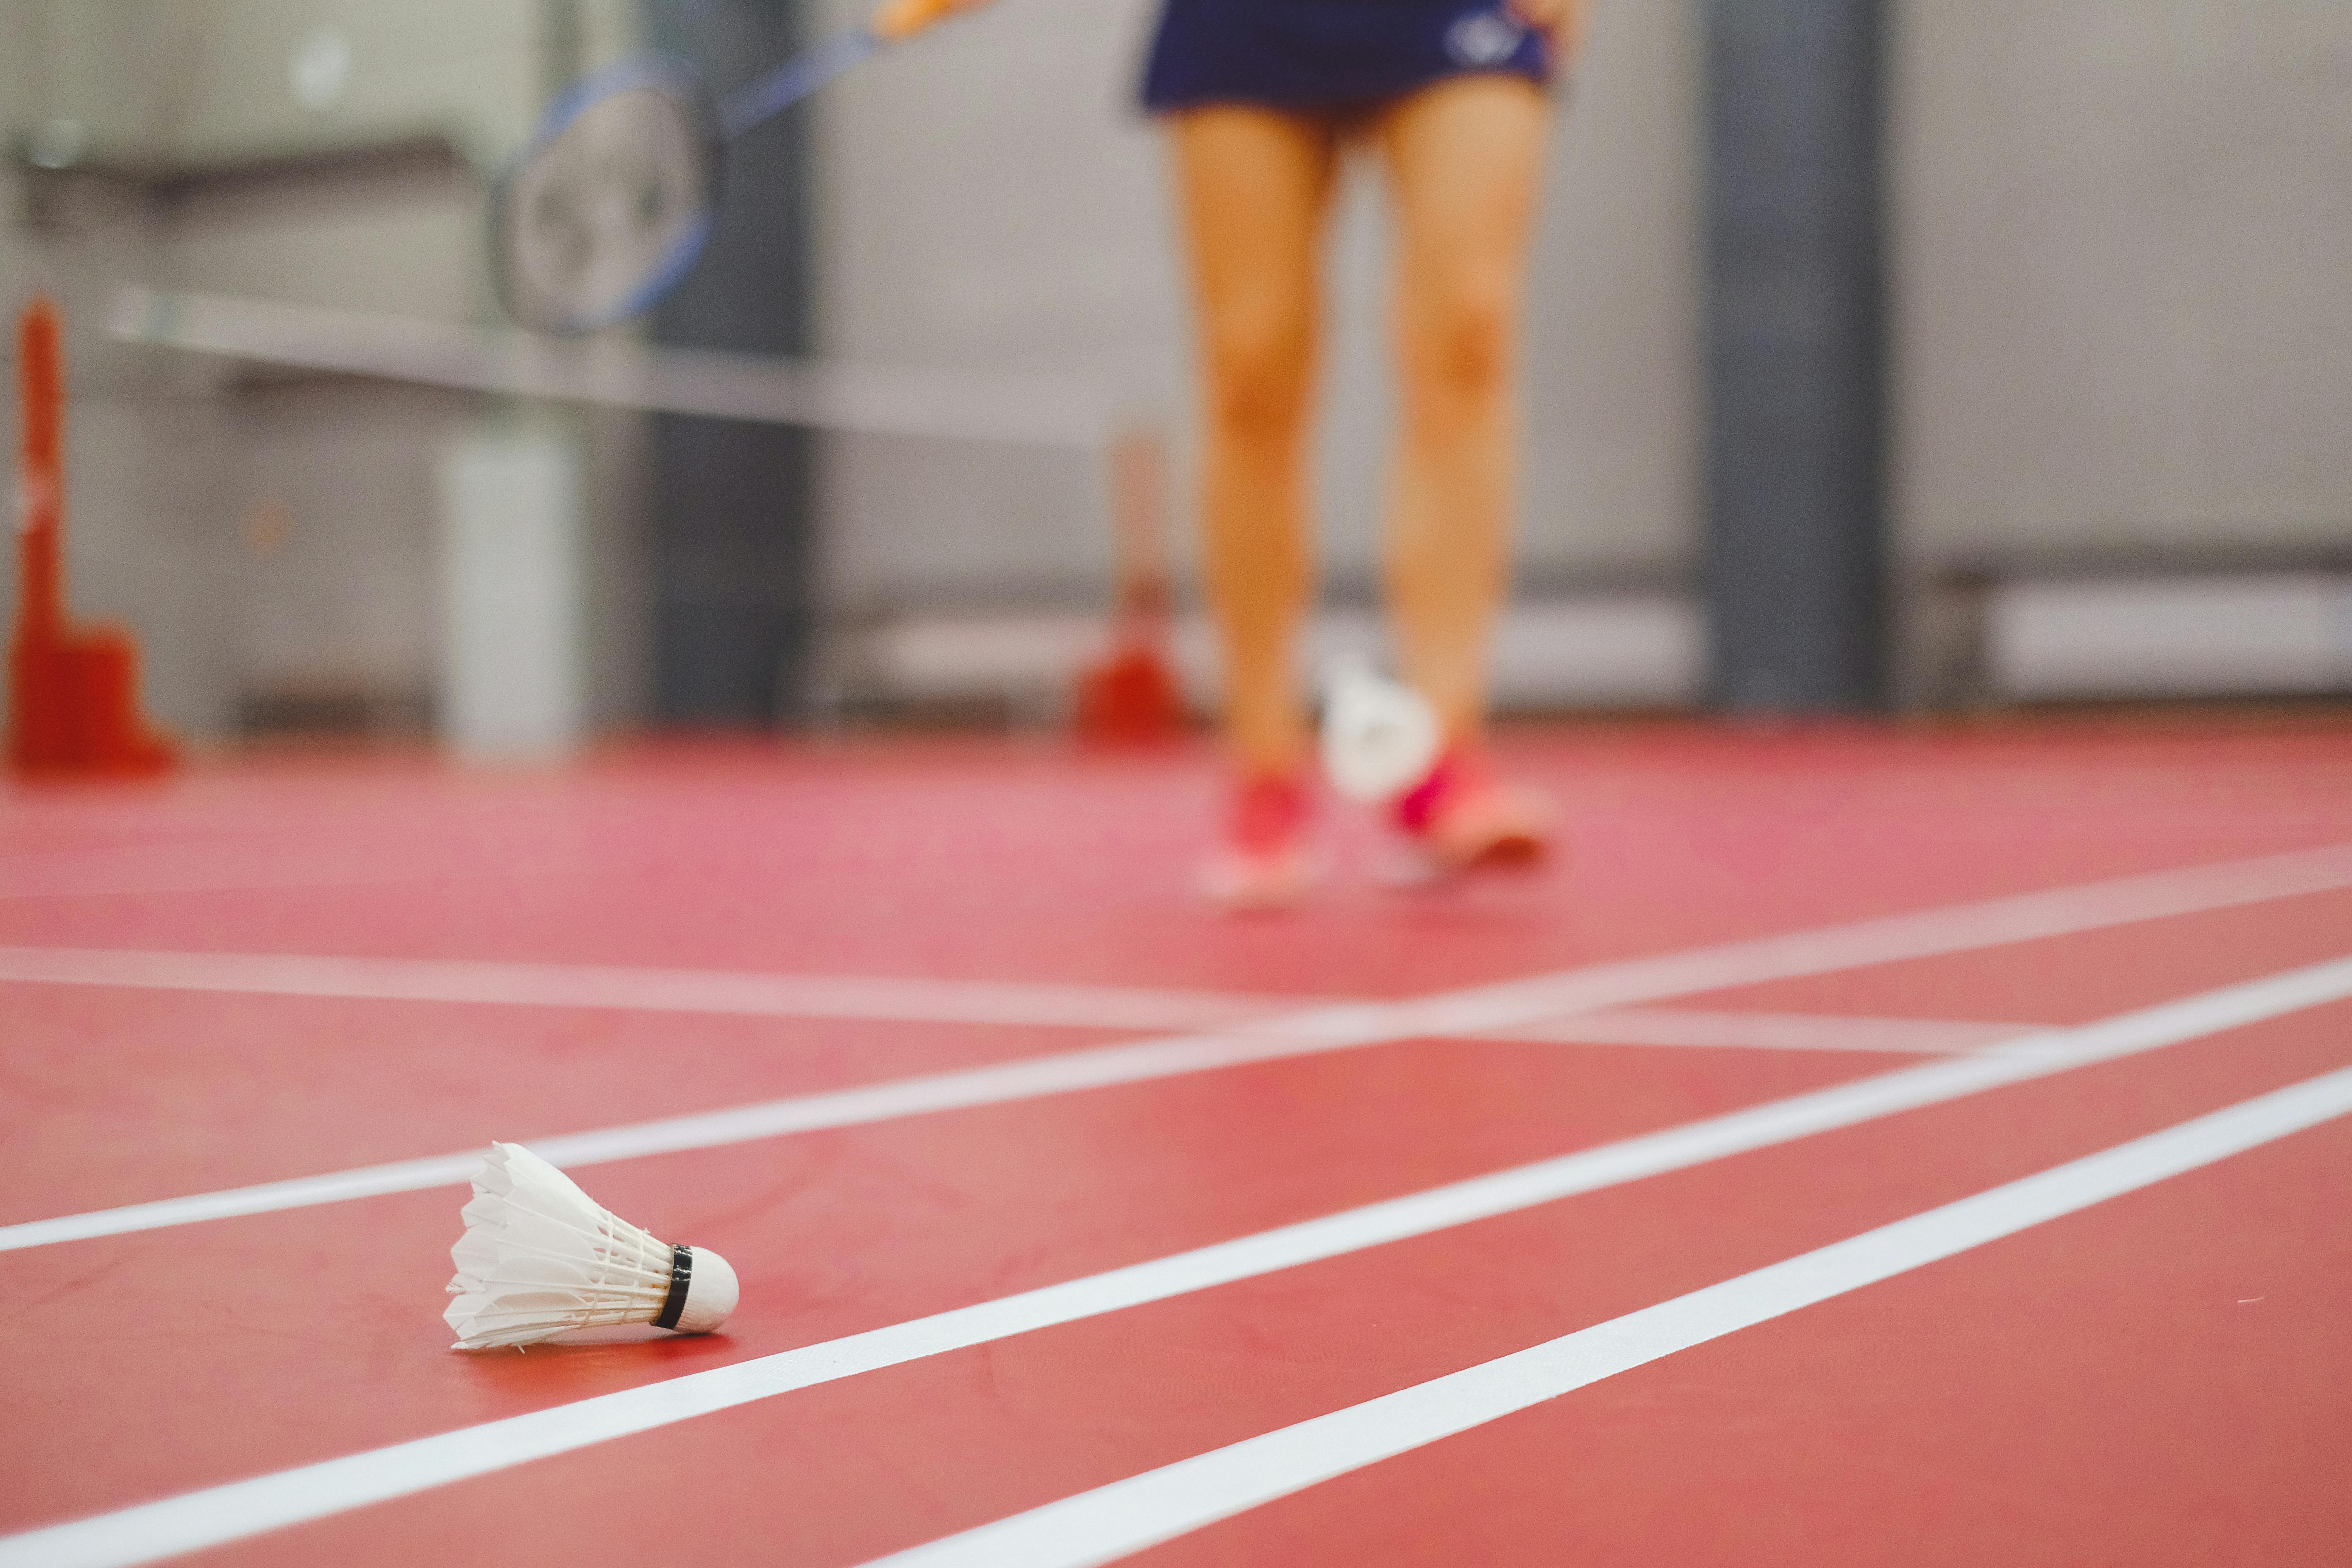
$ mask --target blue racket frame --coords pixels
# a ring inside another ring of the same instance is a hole
[[[575,82],[550,105],[530,140],[497,179],[493,188],[487,237],[495,293],[509,317],[528,326],[565,335],[587,334],[641,314],[674,289],[696,266],[709,237],[721,184],[724,147],[885,48],[887,42],[866,26],[846,30],[808,48],[715,103],[690,65],[667,56],[642,56],[617,63]],[[621,91],[656,90],[678,101],[699,132],[701,205],[696,218],[638,286],[606,310],[551,321],[536,320],[518,298],[507,241],[512,194],[520,174],[558,140],[588,108]]]

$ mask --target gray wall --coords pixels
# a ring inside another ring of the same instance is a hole
[[[1902,7],[1895,98],[1898,500],[1905,547],[1924,562],[1991,550],[2036,552],[2352,542],[2352,5],[2338,0],[1923,0]]]

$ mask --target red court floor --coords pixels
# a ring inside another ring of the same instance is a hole
[[[0,791],[0,1563],[1045,1563],[2326,1564],[2352,1552],[2352,719],[2284,721],[2048,721],[1919,731],[1623,724],[1511,731],[1507,759],[1565,805],[1573,858],[1535,876],[1417,891],[1376,883],[1367,827],[1331,811],[1332,880],[1299,911],[1223,920],[1191,900],[1187,868],[1216,803],[1208,754],[1086,755],[1044,742],[908,740],[625,748],[562,771],[464,772],[417,759],[290,756],[214,762],[160,786]],[[744,1299],[723,1333],[454,1352],[443,1310],[467,1153],[496,1138],[538,1144],[616,1212],[732,1260]]]

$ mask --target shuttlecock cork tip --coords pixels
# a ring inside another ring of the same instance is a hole
[[[667,1325],[685,1334],[709,1333],[719,1328],[736,1307],[740,1294],[736,1272],[722,1256],[708,1249],[679,1246],[676,1249],[671,1291],[679,1303],[676,1320]]]

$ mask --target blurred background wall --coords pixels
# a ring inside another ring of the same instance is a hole
[[[1913,594],[1912,679],[1925,691],[2053,695],[2352,689],[2352,7],[2319,0],[1989,0],[1966,5],[1903,5],[1892,87],[1897,539]]]
[[[1888,117],[1895,583],[1910,702],[2133,693],[2151,637],[2178,654],[2165,692],[2352,689],[2352,8],[2336,0],[1916,0],[1894,5]],[[637,46],[646,18],[627,0],[0,0],[0,300],[50,289],[71,313],[71,575],[76,604],[140,628],[154,706],[191,735],[424,725],[436,704],[441,468],[453,444],[503,434],[578,454],[581,679],[593,728],[639,723],[658,713],[653,458],[645,420],[110,344],[101,328],[112,288],[130,282],[447,321],[493,321],[478,253],[484,174],[514,149],[556,84]],[[1064,376],[1171,437],[1181,507],[1192,426],[1185,314],[1159,141],[1130,103],[1150,0],[1006,0],[830,89],[805,121],[812,347],[852,363]],[[1522,707],[1686,703],[1697,693],[1701,18],[1693,6],[1602,0],[1559,129],[1528,320],[1528,431],[1520,611],[1505,635],[1506,694]],[[822,646],[800,678],[817,713],[881,703],[942,669],[1035,692],[1080,647],[1108,589],[1104,474],[1083,452],[932,437],[833,434],[815,439],[808,573]],[[1341,625],[1367,595],[1387,407],[1379,313],[1383,226],[1375,184],[1358,172],[1337,223],[1321,536]],[[806,37],[856,16],[848,0],[711,0]]]
[[[2352,8],[2325,0],[1981,0],[1974,5],[1904,6],[1894,96],[1903,541],[1918,556],[1956,559],[1984,551],[2206,550],[2245,545],[2344,545],[2352,526]]]
[[[68,316],[69,592],[81,613],[129,621],[142,636],[149,699],[165,722],[199,739],[291,730],[402,733],[428,722],[436,682],[436,468],[453,441],[499,425],[551,426],[593,448],[600,471],[586,511],[594,546],[589,664],[598,721],[624,722],[643,710],[644,578],[635,563],[629,422],[408,386],[116,346],[103,330],[113,289],[131,283],[445,321],[485,320],[493,310],[480,264],[482,170],[520,144],[547,92],[586,59],[634,47],[635,11],[626,0],[571,7],[564,30],[533,0],[362,4],[355,0],[8,0],[0,5],[0,117],[9,151],[0,281],[10,316],[35,288],[58,296]]]

